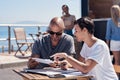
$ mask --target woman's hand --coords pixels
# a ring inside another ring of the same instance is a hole
[[[54,61],[54,63],[49,64],[50,66],[56,68],[60,67],[60,61]]]
[[[64,58],[66,59],[68,55],[65,53],[57,53],[51,56],[52,58],[53,56],[55,61],[59,61],[59,59]]]
[[[59,59],[64,58],[66,59],[68,56],[66,53],[57,53],[53,55],[52,56],[50,56],[54,58],[54,62],[55,60],[57,64],[58,63],[59,66],[57,67],[59,67],[63,70],[67,70],[68,67],[71,67],[69,63],[65,60],[61,61],[59,61]]]
[[[68,69],[68,65],[67,62],[63,61],[65,62],[61,62],[60,67],[62,70],[67,70]]]
[[[63,70],[67,70],[68,66],[67,62],[64,60],[65,61],[61,61],[57,62],[59,61],[49,64],[51,67],[57,68],[61,68]]]

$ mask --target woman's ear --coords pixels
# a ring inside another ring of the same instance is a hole
[[[89,31],[85,28],[83,28],[83,30],[84,32]]]

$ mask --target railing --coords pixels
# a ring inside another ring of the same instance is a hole
[[[2,26],[8,27],[8,38],[7,39],[3,38],[0,37],[1,38],[0,41],[2,41],[7,40],[8,42],[8,52],[10,55],[11,51],[11,40],[13,40],[15,38],[11,39],[11,27],[38,27],[38,32],[40,32],[40,27],[45,26],[47,27],[49,25],[45,24],[40,25],[42,24],[0,24],[0,28],[1,26],[4,27]],[[1,34],[3,34],[2,32]]]

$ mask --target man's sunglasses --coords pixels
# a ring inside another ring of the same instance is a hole
[[[62,32],[57,32],[49,31],[48,30],[49,34],[53,35],[56,34],[58,36],[62,35]]]

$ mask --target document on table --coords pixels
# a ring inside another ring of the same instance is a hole
[[[54,63],[52,60],[48,59],[36,58],[31,58],[38,62],[46,64]]]
[[[61,70],[60,68],[56,68],[48,67],[49,68],[39,69],[26,69],[23,71],[27,72],[36,73],[46,75],[50,77],[64,77],[75,76],[84,75],[82,73],[77,70],[72,68],[68,68],[67,70]]]

